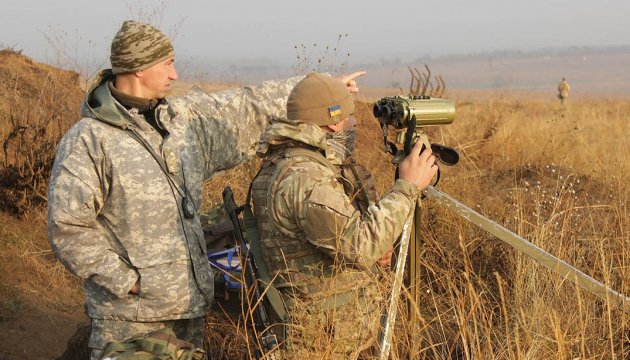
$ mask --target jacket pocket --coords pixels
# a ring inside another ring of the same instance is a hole
[[[205,302],[195,282],[190,264],[188,260],[182,260],[173,262],[161,264],[145,268],[138,269],[140,273],[141,278],[140,282],[141,286],[138,313],[139,320],[162,318],[171,318],[180,314],[192,314],[196,316],[201,316]]]

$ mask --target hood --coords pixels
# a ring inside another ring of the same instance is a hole
[[[329,143],[331,138],[331,134],[323,130],[317,125],[299,120],[291,120],[284,118],[272,118],[261,137],[256,150],[259,156],[266,156],[272,145],[280,145],[294,141],[302,143],[319,149],[323,151],[326,158],[334,164],[340,164],[343,159],[338,159],[338,155],[333,150]]]
[[[107,83],[115,78],[110,68],[102,71],[98,74],[91,87],[86,94],[84,101],[81,108],[81,116],[93,118],[117,127],[124,128],[131,124],[128,114],[120,109],[117,105],[107,85]]]

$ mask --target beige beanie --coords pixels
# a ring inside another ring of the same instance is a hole
[[[332,125],[340,122],[354,112],[354,103],[351,94],[343,83],[339,80],[323,74],[317,73],[310,73],[294,87],[288,98],[287,105],[287,118],[291,120],[301,120],[306,122],[313,123],[319,126]]]
[[[146,69],[154,65],[175,55],[171,41],[166,35],[156,28],[151,25],[131,20],[127,20],[123,24],[112,40],[110,60],[112,66],[112,70],[115,75],[119,74],[130,73]]]

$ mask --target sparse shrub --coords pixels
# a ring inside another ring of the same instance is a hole
[[[348,34],[339,34],[335,46],[319,46],[315,42],[311,46],[303,44],[293,46],[296,53],[296,63],[293,68],[294,75],[304,75],[310,72],[327,72],[334,76],[343,74],[348,62],[350,56],[349,52],[342,53],[343,41],[347,38]]]

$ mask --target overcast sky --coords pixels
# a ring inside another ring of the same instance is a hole
[[[167,33],[177,30],[174,40],[178,57],[202,60],[206,62],[268,59],[287,64],[295,62],[295,45],[305,44],[307,53],[313,52],[313,45],[335,47],[339,34],[349,34],[342,41],[338,57],[350,53],[350,59],[357,63],[397,57],[408,59],[429,55],[433,56],[499,50],[524,50],[576,46],[613,46],[630,44],[630,0],[479,0],[475,1],[453,0],[429,1],[415,0],[385,1],[331,0],[301,1],[297,0],[237,1],[191,0],[150,1],[110,0],[0,0],[0,44],[13,47],[41,61],[54,62],[58,50],[62,49],[69,58],[93,58],[93,62],[106,62],[110,40],[123,20],[164,7],[163,17],[149,16],[151,21]],[[57,43],[52,47],[46,37]]]

